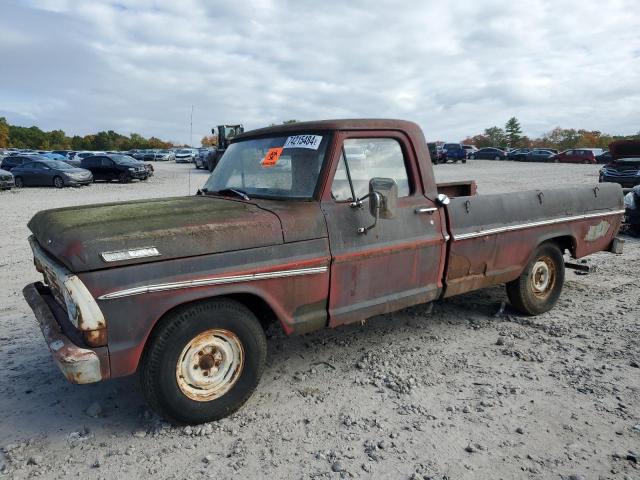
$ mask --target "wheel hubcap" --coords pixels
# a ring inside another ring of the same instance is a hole
[[[178,360],[176,371],[177,383],[182,392],[192,400],[201,401],[211,401],[224,395],[237,381],[242,371],[244,363],[244,351],[240,340],[233,332],[222,329],[211,329],[200,334],[191,340],[184,348]]]
[[[536,261],[533,267],[531,276],[532,292],[538,297],[543,298],[549,295],[555,284],[555,267],[553,261],[548,257],[542,257]]]

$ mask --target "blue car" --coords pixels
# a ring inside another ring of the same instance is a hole
[[[466,164],[467,152],[460,143],[448,143],[443,145],[443,153],[445,161],[451,160],[455,163],[459,160]]]

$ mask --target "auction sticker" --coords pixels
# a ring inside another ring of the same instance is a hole
[[[308,149],[317,150],[322,140],[322,136],[314,135],[297,135],[288,137],[283,148],[304,148]]]
[[[269,149],[269,150],[261,162],[262,167],[271,167],[276,165],[282,153],[283,149],[282,147],[277,147]]]

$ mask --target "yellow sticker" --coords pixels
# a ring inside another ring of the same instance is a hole
[[[282,147],[274,147],[269,150],[261,162],[262,167],[271,167],[276,165],[282,153],[283,149]]]

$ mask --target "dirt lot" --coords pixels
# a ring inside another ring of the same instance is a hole
[[[69,385],[54,365],[30,310],[21,297],[22,286],[39,278],[31,263],[26,223],[37,210],[62,206],[185,194],[196,191],[207,175],[186,165],[156,164],[157,175],[145,183],[96,185],[79,189],[30,189],[0,193],[2,224],[0,235],[0,367],[0,474],[10,478],[234,478],[320,478],[561,479],[640,478],[640,345],[639,242],[628,239],[624,256],[601,254],[590,257],[598,272],[581,277],[570,271],[559,305],[551,312],[536,318],[525,318],[499,306],[507,299],[502,286],[372,319],[363,326],[350,326],[300,337],[285,338],[276,330],[270,332],[268,365],[256,394],[234,417],[200,427],[173,428],[147,412],[135,377],[86,386]],[[598,166],[472,161],[467,164],[435,166],[438,181],[477,178],[482,193],[596,182]]]

